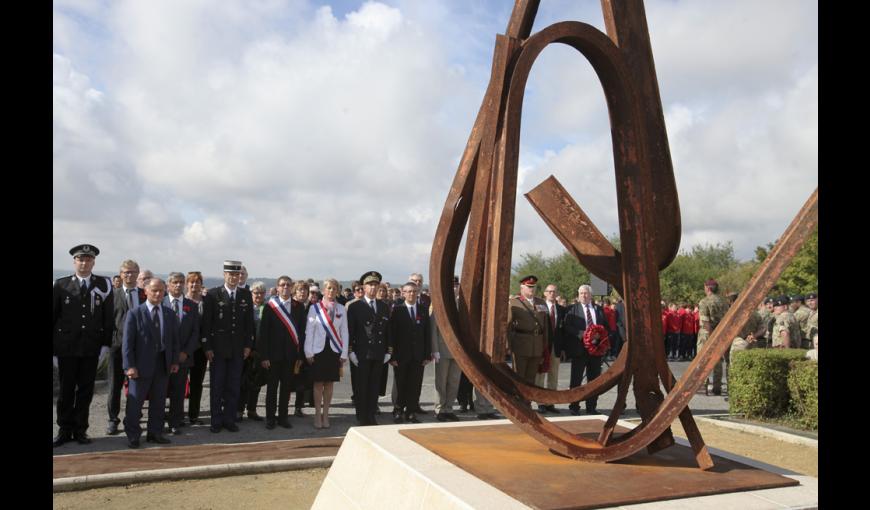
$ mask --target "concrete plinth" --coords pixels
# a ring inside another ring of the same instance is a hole
[[[567,495],[578,479],[577,472],[591,465],[556,457],[540,447],[541,461],[565,463],[560,469],[572,474],[560,481],[557,474],[535,483],[530,477],[540,478],[531,467],[529,453],[518,455],[516,467],[506,465],[511,460],[504,455],[505,448],[481,453],[476,460],[467,456],[454,464],[401,433],[423,433],[432,428],[431,435],[462,440],[499,424],[506,433],[516,433],[515,427],[507,420],[456,423],[359,427],[350,429],[323,484],[312,509],[348,508],[353,509],[482,509],[559,508],[708,509],[723,510],[731,508],[742,510],[796,508],[816,508],[818,499],[817,480],[714,449],[709,449],[713,456],[729,460],[719,464],[731,466],[709,476],[725,476],[749,469],[728,463],[735,462],[781,475],[787,478],[786,483],[799,482],[797,486],[688,497],[635,504],[610,505],[591,501],[581,491],[558,500],[551,497],[554,489]],[[600,491],[619,494],[637,478],[630,475],[615,479],[603,476],[598,470],[594,476],[601,477]],[[486,475],[496,464],[499,471],[520,473],[525,484],[511,484],[508,479]],[[615,477],[623,469],[632,469],[637,462],[630,461],[607,465],[597,464],[597,469],[612,469]],[[600,420],[600,416],[555,418],[551,421]],[[677,439],[680,445],[667,450],[687,447],[687,442]],[[634,424],[620,421],[620,426],[630,429]],[[643,469],[654,467],[643,461]],[[578,423],[564,423],[566,429]],[[456,464],[463,464],[472,469],[463,469]],[[674,476],[671,469],[666,476]],[[675,497],[666,493],[662,497]],[[706,494],[713,492],[707,487]]]

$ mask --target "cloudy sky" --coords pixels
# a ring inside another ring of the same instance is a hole
[[[72,268],[68,248],[85,241],[101,248],[95,272],[110,275],[129,257],[156,272],[199,270],[219,277],[223,259],[241,259],[253,275],[352,279],[373,268],[392,281],[403,280],[411,270],[428,273],[431,239],[488,81],[495,35],[504,32],[513,3],[507,0],[334,0],[54,0],[53,33],[53,267]],[[751,258],[754,247],[777,239],[818,183],[818,9],[814,0],[647,0],[646,10],[682,213],[682,250],[700,243],[733,242],[738,259]],[[525,95],[513,261],[526,252],[560,253],[564,249],[521,195],[554,174],[607,236],[618,232],[612,151],[605,100],[594,72],[582,55],[563,45],[552,45],[535,62]],[[604,30],[600,1],[543,0],[533,31],[560,20],[581,20]]]

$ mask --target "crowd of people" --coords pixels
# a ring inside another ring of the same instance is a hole
[[[424,366],[435,362],[436,420],[458,421],[453,405],[476,412],[479,419],[497,418],[493,405],[472,386],[447,347],[432,311],[421,273],[413,273],[401,287],[390,286],[376,270],[367,272],[345,289],[335,278],[318,283],[282,275],[269,290],[263,282],[247,283],[247,271],[240,261],[226,260],[223,266],[224,284],[206,290],[201,272],[170,273],[165,282],[133,260],[123,260],[116,276],[104,279],[91,273],[100,250],[84,243],[71,249],[75,274],[53,282],[53,352],[60,382],[55,448],[69,441],[88,444],[89,411],[98,366],[108,357],[107,435],[121,434],[121,393],[126,393],[123,427],[130,448],[139,448],[143,402],[150,399],[145,441],[166,444],[187,425],[203,425],[200,414],[205,374],[210,376],[210,432],[236,432],[242,419],[264,422],[265,429],[290,428],[290,399],[296,393],[293,416],[303,418],[305,404],[314,408],[313,428],[330,428],[330,409],[335,384],[349,373],[356,419],[360,426],[378,425],[378,398],[385,396],[389,366],[393,366],[392,422],[418,423]],[[518,378],[528,384],[556,390],[562,362],[570,362],[572,388],[600,376],[602,364],[618,356],[626,339],[624,302],[604,297],[595,302],[590,285],[581,285],[571,304],[553,283],[545,286],[542,298],[537,296],[537,277],[522,276],[518,291],[508,302],[507,356]],[[805,346],[815,338],[817,359],[817,295],[766,299],[734,341],[732,349]],[[718,295],[718,284],[710,279],[705,285],[706,296],[694,309],[686,303],[662,303],[662,326],[668,360],[691,360],[727,311],[730,302]],[[713,376],[713,394],[721,394],[721,364]],[[585,400],[586,414],[598,414],[596,397]],[[258,413],[258,400],[265,385],[265,417]],[[538,404],[539,413],[560,413],[554,405]],[[567,406],[571,414],[580,415],[580,401]],[[454,276],[454,294],[459,297],[460,281]]]

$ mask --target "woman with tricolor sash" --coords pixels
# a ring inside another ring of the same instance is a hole
[[[313,385],[315,408],[314,428],[330,428],[328,414],[333,392],[334,382],[339,381],[341,376],[341,370],[348,357],[348,327],[345,307],[336,301],[341,287],[336,279],[329,279],[324,282],[322,301],[310,305],[304,345],[305,356],[311,367],[311,378]]]

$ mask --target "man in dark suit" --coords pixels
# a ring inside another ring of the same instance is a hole
[[[57,423],[60,431],[53,441],[54,448],[74,439],[82,445],[92,442],[87,435],[89,408],[93,395],[98,360],[102,352],[107,353],[112,342],[113,322],[113,290],[110,279],[92,274],[92,270],[99,251],[94,245],[83,244],[69,250],[74,260],[75,274],[55,281],[52,294],[53,308],[53,357],[58,370],[60,390],[57,402]]]
[[[393,416],[396,424],[405,421],[412,423],[420,423],[415,414],[418,407],[422,384],[424,367],[431,361],[431,331],[428,308],[421,305],[417,302],[418,290],[416,284],[409,282],[402,287],[403,303],[394,307],[390,319],[391,336],[394,346],[394,355],[390,363],[394,368],[394,385],[398,392]]]
[[[302,320],[298,313],[293,314],[292,281],[289,276],[282,275],[277,280],[278,295],[270,298],[261,315],[257,336],[256,349],[260,354],[262,370],[268,371],[268,379],[266,395],[266,429],[276,428],[276,410],[278,415],[277,424],[284,428],[293,428],[288,419],[291,388],[294,382],[293,371],[296,361],[302,359],[302,344],[305,338],[300,335],[304,332]]]
[[[171,442],[162,435],[165,415],[165,406],[169,375],[177,373],[179,352],[178,321],[172,310],[162,304],[166,287],[161,279],[154,277],[147,282],[145,289],[147,299],[144,303],[130,311],[126,317],[122,347],[123,365],[129,380],[125,421],[124,426],[129,448],[138,448],[140,444],[142,407],[146,397],[150,400],[148,416],[146,441],[164,444]]]
[[[581,285],[578,291],[579,302],[570,307],[566,315],[564,325],[563,347],[566,357],[571,358],[571,371],[570,388],[582,385],[584,371],[588,382],[600,376],[602,365],[602,356],[593,356],[588,353],[583,343],[583,336],[589,322],[607,327],[603,310],[600,306],[592,303],[592,288],[588,285]],[[597,396],[585,401],[586,410],[587,414],[597,414]],[[570,403],[569,408],[572,415],[579,415],[579,401]]]
[[[114,328],[112,344],[109,354],[108,371],[109,394],[107,400],[108,422],[106,431],[107,435],[118,435],[118,426],[121,422],[119,417],[121,398],[125,377],[122,356],[122,343],[127,312],[145,302],[146,298],[144,289],[137,287],[137,277],[140,271],[137,261],[127,259],[120,264],[120,273],[123,285],[114,291]]]
[[[563,353],[563,346],[564,320],[567,310],[556,302],[559,288],[554,284],[550,284],[545,287],[544,298],[547,309],[548,321],[548,350],[550,354],[549,367],[547,373],[537,373],[535,383],[538,386],[552,390],[557,390],[560,364],[565,357]],[[547,405],[539,404],[538,409],[540,413],[550,412],[558,414],[559,410],[553,404]]]
[[[194,364],[193,355],[200,346],[200,318],[197,303],[185,298],[183,292],[185,281],[185,275],[179,272],[172,272],[168,278],[167,294],[164,304],[172,310],[178,321],[179,350],[178,359],[179,370],[169,376],[169,421],[170,430],[173,435],[180,435],[183,423],[185,392],[189,370]]]
[[[201,324],[204,350],[211,365],[210,374],[211,432],[218,433],[222,427],[232,432],[240,430],[235,423],[241,386],[241,374],[244,360],[250,355],[253,347],[253,299],[249,290],[238,287],[239,278],[242,266],[240,261],[224,261],[224,285],[209,290],[205,296],[203,319]]]
[[[357,419],[361,425],[378,425],[375,416],[380,388],[382,366],[390,361],[393,349],[390,335],[389,322],[391,307],[384,301],[375,299],[381,279],[380,273],[371,270],[360,277],[364,290],[363,298],[350,304],[347,308],[349,340],[349,357],[352,363],[357,366],[355,390],[355,406]]]

